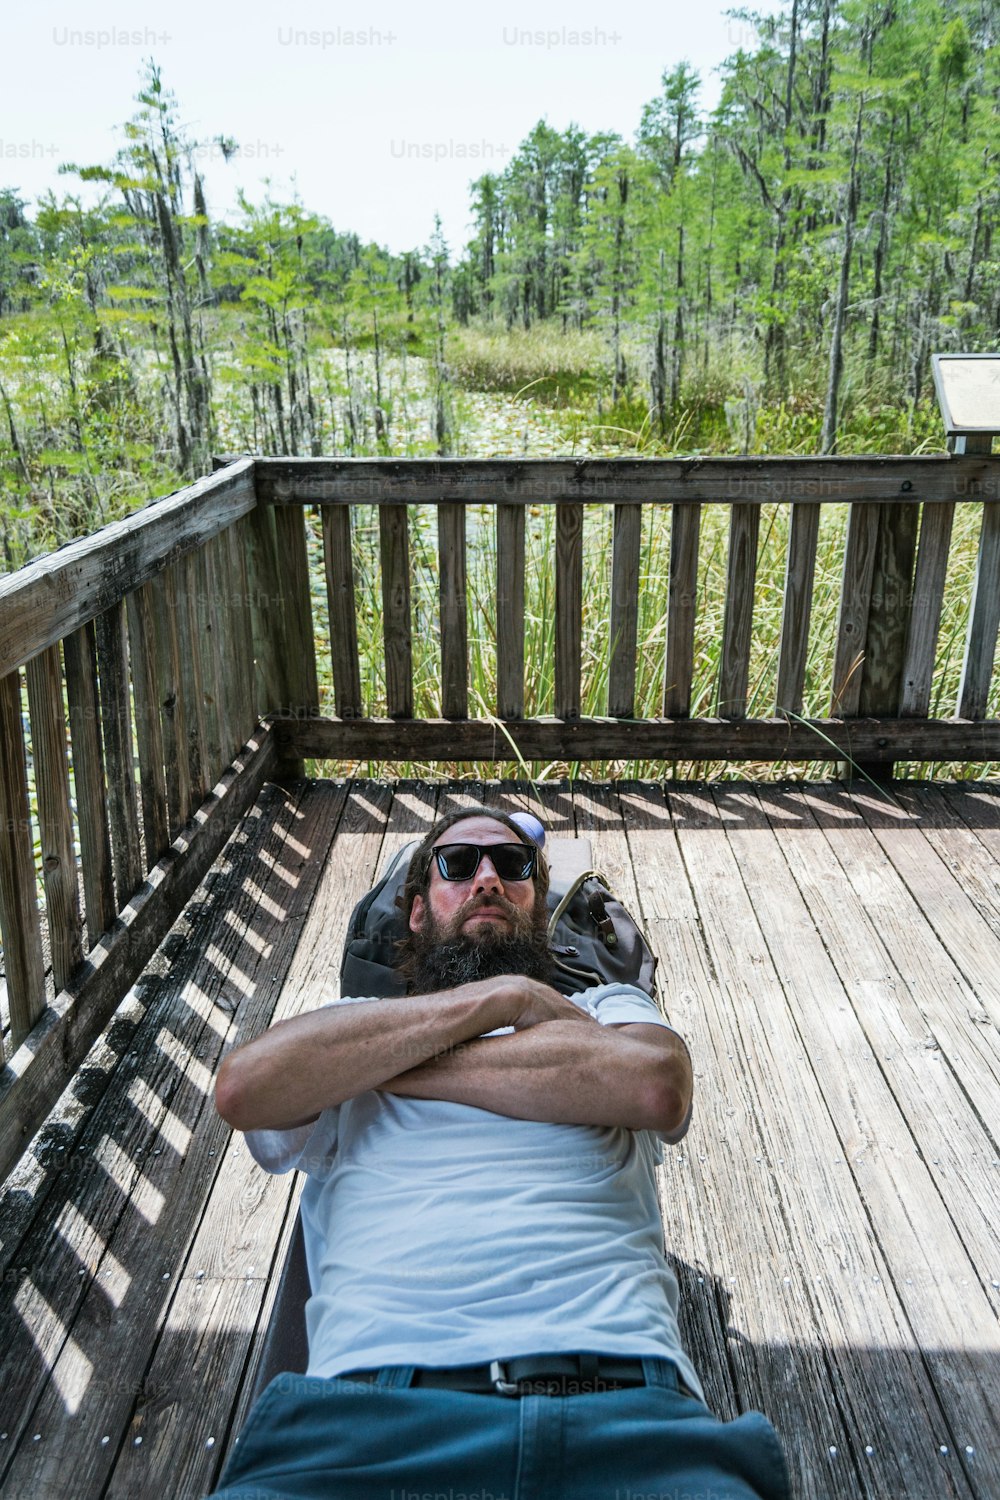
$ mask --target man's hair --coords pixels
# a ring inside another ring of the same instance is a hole
[[[543,853],[520,825],[507,813],[482,806],[472,806],[448,814],[439,819],[427,833],[411,858],[404,884],[397,899],[397,905],[401,912],[405,931],[397,946],[397,965],[411,982],[413,977],[417,947],[416,936],[409,929],[409,919],[415,898],[426,894],[430,881],[431,849],[449,827],[472,818],[487,818],[509,828],[517,841],[538,848],[534,885],[536,910],[543,910],[549,887],[549,869]]]

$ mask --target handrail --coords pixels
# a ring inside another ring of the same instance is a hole
[[[318,458],[257,458],[255,472],[259,502],[271,504],[418,504],[429,503],[506,504],[613,503],[617,504],[738,503],[757,505],[791,501],[823,503],[1000,500],[1000,467],[990,455],[970,454],[961,456],[701,457],[675,460],[635,458],[612,459]]]
[[[253,459],[244,459],[0,580],[0,922],[10,1026],[0,1084],[0,1175],[9,1170],[107,1020],[149,959],[279,760],[273,734],[259,722],[270,693],[291,702],[283,666],[286,616],[296,611],[280,585],[268,593],[282,522],[256,504]]]
[[[254,459],[244,458],[172,495],[149,503],[137,512],[31,562],[14,573],[0,578],[0,676],[21,665],[114,605],[173,561],[196,549],[255,508]]]

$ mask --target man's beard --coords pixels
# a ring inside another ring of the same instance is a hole
[[[422,994],[447,989],[478,980],[513,974],[544,981],[551,980],[552,956],[547,933],[545,911],[525,913],[494,894],[486,902],[472,903],[447,924],[437,923],[428,910],[423,928],[415,936],[410,988],[413,993]],[[476,936],[467,935],[460,928],[477,905],[500,906],[510,918],[510,927],[502,927],[497,924],[478,924]]]

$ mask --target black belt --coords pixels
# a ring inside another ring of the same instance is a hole
[[[642,1360],[572,1353],[520,1357],[476,1365],[442,1368],[419,1367],[414,1369],[411,1386],[445,1388],[467,1392],[510,1396],[591,1394],[646,1384]],[[380,1373],[376,1368],[342,1372],[338,1378],[373,1383]]]

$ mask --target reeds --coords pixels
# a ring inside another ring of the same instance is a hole
[[[524,763],[513,757],[505,763],[317,763],[317,774],[380,776],[487,778],[529,776],[536,781],[583,775],[587,778],[825,779],[835,772],[831,761],[749,764],[632,761]],[[525,545],[525,712],[528,717],[553,713],[555,640],[555,508],[550,505],[527,507]],[[636,718],[659,717],[663,713],[670,530],[669,507],[646,506],[643,512],[636,667]],[[496,530],[493,506],[469,506],[467,517],[469,717],[484,717],[496,713]],[[766,717],[774,712],[790,507],[776,504],[762,508],[747,716]],[[831,688],[848,507],[833,504],[822,507],[803,704],[805,718],[836,714]],[[721,505],[702,509],[691,716],[710,716],[716,713],[725,602],[729,509]],[[610,621],[611,507],[585,506],[581,702],[584,716],[607,715]],[[440,718],[440,643],[436,517],[433,507],[410,507],[411,593],[415,715]],[[955,712],[981,508],[973,504],[958,508],[934,678],[931,715],[946,717]],[[377,718],[386,712],[377,511],[373,506],[354,509],[353,535],[364,712]],[[319,521],[309,518],[310,558],[323,712],[333,713]],[[952,766],[899,766],[897,775],[953,775]],[[989,767],[961,766],[963,777],[989,775]],[[997,713],[1000,689],[993,687],[989,713]]]

